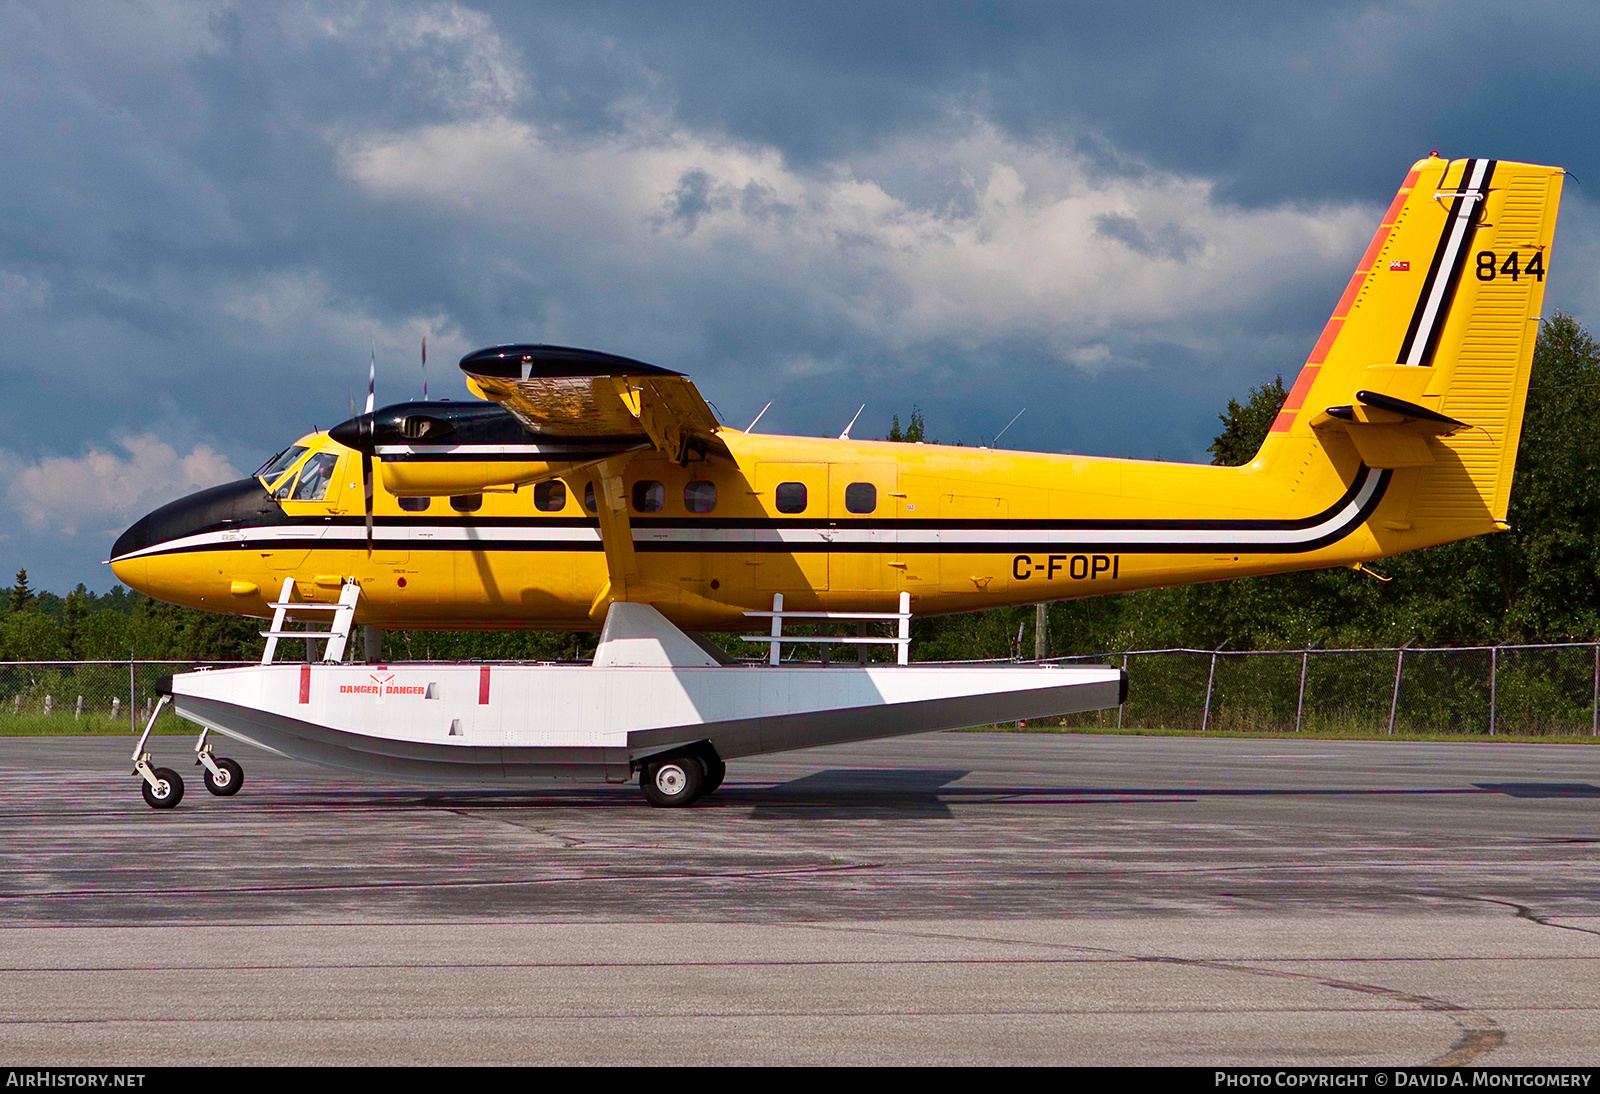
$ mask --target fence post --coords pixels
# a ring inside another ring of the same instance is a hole
[[[1400,691],[1403,666],[1403,660],[1406,647],[1411,643],[1409,641],[1397,651],[1397,665],[1391,703],[1391,710],[1388,727],[1388,735],[1392,736],[1395,730],[1397,713],[1398,697]]]
[[[1496,735],[1497,673],[1497,659],[1498,647],[1494,645],[1491,649],[1490,699],[1489,718],[1489,735]]]
[[[1594,646],[1594,685],[1592,709],[1593,718],[1592,729],[1592,736],[1600,736],[1600,642]]]
[[[1047,655],[1048,641],[1048,628],[1047,605],[1039,602],[1035,607],[1034,660],[1038,662],[1043,661]]]
[[[1207,732],[1209,720],[1209,711],[1213,690],[1215,671],[1218,655],[1227,642],[1226,641],[1211,653],[1210,667],[1206,692],[1201,731],[1203,733]]]
[[[902,591],[899,596],[898,604],[899,618],[898,623],[897,636],[900,640],[897,645],[897,665],[909,665],[909,647],[911,618],[910,593]]]
[[[84,697],[80,694],[77,699],[74,718],[75,722],[80,721],[83,713]]]
[[[1301,732],[1304,698],[1307,673],[1309,649],[1304,649],[1302,653],[1302,663],[1300,672],[1295,731],[1297,733]]]
[[[1124,702],[1118,704],[1117,728],[1120,730],[1123,726],[1124,712],[1126,703]],[[1128,661],[1128,654],[1125,652],[1122,658],[1122,670],[1125,677]],[[1597,662],[1600,662],[1600,646],[1597,646]]]
[[[130,698],[128,706],[130,721],[130,733],[136,735],[138,731],[136,705],[136,687],[134,650],[130,648],[129,676],[130,684]]]

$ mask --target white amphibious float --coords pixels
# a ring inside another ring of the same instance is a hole
[[[156,715],[170,698],[178,715],[204,727],[195,747],[208,791],[229,796],[242,787],[243,769],[233,760],[213,756],[205,737],[211,731],[287,756],[335,768],[461,783],[502,783],[548,777],[621,783],[639,771],[643,793],[655,805],[686,805],[720,785],[728,759],[827,744],[1057,715],[1116,706],[1125,699],[1125,674],[1110,667],[908,665],[910,612],[905,593],[898,613],[784,613],[780,594],[772,611],[747,614],[771,619],[771,635],[749,636],[770,646],[767,664],[731,664],[644,604],[614,603],[609,610],[595,657],[590,665],[491,663],[342,663],[360,586],[345,585],[338,605],[293,603],[293,580],[285,580],[261,666],[178,673],[163,684]],[[788,642],[896,645],[898,665],[782,663],[781,645]],[[832,637],[782,634],[784,619],[899,621],[896,637]],[[169,809],[183,797],[182,779],[169,768],[155,768],[144,748],[155,714],[133,754],[147,803]],[[321,663],[272,663],[279,638],[327,639]],[[334,622],[326,632],[285,630],[290,613],[333,612]]]

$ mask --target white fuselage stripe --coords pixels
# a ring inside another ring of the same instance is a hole
[[[1117,528],[955,528],[923,527],[857,528],[843,522],[837,527],[669,528],[634,528],[635,544],[681,544],[685,547],[731,545],[808,547],[813,546],[951,547],[1025,544],[1035,546],[1092,546],[1110,543],[1159,547],[1165,545],[1238,545],[1280,549],[1319,540],[1352,527],[1381,486],[1384,476],[1370,471],[1360,490],[1334,513],[1310,527],[1296,528]],[[490,549],[538,544],[592,549],[602,543],[597,527],[549,526],[532,517],[527,524],[511,526],[444,525],[423,523],[379,526],[375,535],[384,549],[423,548],[444,545],[466,549]],[[176,539],[120,556],[129,559],[209,548],[277,550],[313,549],[326,538],[340,541],[358,539],[364,534],[358,525],[274,525],[208,532]]]

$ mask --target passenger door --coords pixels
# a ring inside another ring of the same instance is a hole
[[[829,465],[828,514],[832,544],[829,556],[828,588],[833,592],[894,595],[900,590],[899,570],[889,564],[898,560],[898,536],[894,526],[902,500],[896,496],[897,466],[892,463],[837,463]],[[863,511],[864,487],[871,487],[872,510]]]

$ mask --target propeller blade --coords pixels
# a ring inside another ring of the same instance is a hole
[[[428,396],[428,391],[426,371],[427,353],[426,335],[423,335],[421,342],[422,393],[423,400],[427,402]]]
[[[362,452],[362,461],[366,546],[369,557],[373,550],[374,528],[374,495],[372,457],[368,452]]]
[[[369,410],[360,420],[362,473],[363,483],[365,526],[367,554],[371,555],[373,550],[374,528],[374,483],[372,454],[374,446],[375,423],[371,411],[372,394],[369,389],[368,404]]]

